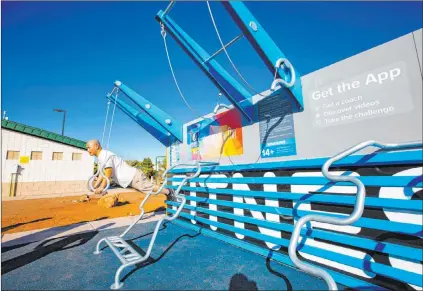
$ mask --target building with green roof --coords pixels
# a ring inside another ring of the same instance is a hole
[[[9,197],[17,197],[34,198],[69,195],[77,195],[87,192],[86,184],[89,177],[93,174],[94,158],[87,153],[84,141],[13,121],[3,119],[1,125],[2,153],[2,198]]]

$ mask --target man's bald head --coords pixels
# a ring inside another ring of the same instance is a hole
[[[100,150],[102,149],[101,145],[99,141],[95,139],[91,139],[93,140],[88,141],[86,145],[87,149],[87,150],[91,156],[96,155],[97,155]]]

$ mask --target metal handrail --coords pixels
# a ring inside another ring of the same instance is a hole
[[[382,149],[405,149],[409,148],[422,147],[423,143],[420,141],[398,144],[384,144],[373,141],[365,141],[343,152],[338,154],[326,161],[322,168],[322,174],[328,179],[337,182],[351,182],[357,186],[357,197],[352,214],[346,218],[339,218],[313,214],[302,217],[295,225],[295,227],[291,237],[288,251],[292,262],[301,270],[310,274],[323,278],[328,285],[330,290],[338,290],[336,283],[330,274],[324,270],[312,265],[301,262],[298,258],[296,252],[298,240],[300,235],[301,229],[307,222],[312,221],[335,224],[336,225],[349,225],[357,221],[361,217],[364,210],[364,204],[366,193],[364,184],[358,179],[352,176],[336,176],[329,173],[330,166],[335,162],[343,158],[369,146],[378,147]]]
[[[193,164],[178,164],[171,167],[165,171],[162,175],[162,179],[164,179],[163,183],[162,184],[157,191],[154,192],[153,190],[149,191],[141,203],[139,207],[141,212],[137,219],[119,236],[123,238],[138,221],[141,220],[145,213],[143,207],[151,195],[156,195],[160,193],[166,184],[168,179],[167,174],[172,170],[177,167],[182,166],[193,166]],[[200,161],[194,165],[198,167],[197,172],[199,168],[200,170],[200,164],[205,163],[203,164],[207,164],[210,162],[203,162]],[[175,195],[180,192],[180,188],[178,192],[178,190],[175,191]],[[181,184],[185,184],[185,181],[182,181]],[[195,178],[193,177],[189,177],[189,179]]]
[[[201,172],[201,165],[218,165],[219,163],[212,162],[208,162],[196,161],[195,166],[198,168],[194,175],[190,176],[186,176],[180,184],[174,194],[178,198],[181,200],[181,204],[178,207],[176,213],[172,216],[166,216],[157,222],[155,229],[148,247],[147,251],[144,256],[141,256],[134,260],[127,262],[123,263],[118,269],[115,274],[115,278],[114,283],[111,287],[113,289],[118,289],[124,284],[120,282],[120,276],[122,271],[126,268],[140,263],[148,259],[150,255],[161,224],[165,221],[171,221],[177,218],[179,215],[186,202],[186,198],[182,195],[179,195],[180,190],[188,180],[198,177]],[[123,242],[123,238],[136,223],[143,217],[144,213],[143,207],[146,202],[151,195],[155,195],[160,193],[167,182],[167,173],[173,169],[180,166],[194,166],[191,164],[179,164],[170,168],[164,172],[162,176],[165,180],[159,189],[155,192],[151,191],[148,193],[140,205],[141,213],[137,218],[119,237]],[[97,243],[96,248],[94,254],[100,254],[100,244],[105,241],[106,243],[109,242],[107,237],[102,239]],[[123,254],[117,251],[112,247],[113,252],[122,260]]]

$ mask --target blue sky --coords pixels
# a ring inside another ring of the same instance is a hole
[[[65,135],[84,140],[95,138],[101,139],[106,111],[106,94],[111,91],[115,80],[120,80],[178,120],[184,123],[198,117],[189,110],[181,99],[174,83],[167,61],[159,25],[154,17],[160,9],[165,9],[168,2],[3,2],[2,6],[1,41],[2,111],[6,110],[10,120],[60,133],[62,115],[53,111],[53,107],[67,109]],[[246,5],[302,76],[422,27],[422,2],[301,2],[245,2]],[[174,70],[184,95],[199,116],[212,111],[217,101],[218,90],[169,35],[167,41]],[[126,159],[141,159],[165,154],[164,147],[128,117],[117,109],[114,120],[109,148]],[[210,54],[220,48],[205,2],[177,2],[169,15]],[[230,47],[229,52],[238,68],[254,89],[260,91],[268,89],[272,76],[247,41],[243,39]],[[227,42],[240,33],[238,29],[220,3],[211,1],[212,10],[223,40]],[[230,73],[234,72],[225,55],[221,54],[216,58]]]

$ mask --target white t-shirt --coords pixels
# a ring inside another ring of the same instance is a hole
[[[135,175],[137,169],[128,165],[123,159],[117,156],[113,152],[106,150],[102,149],[98,156],[98,160],[99,166],[105,165],[104,169],[105,168],[111,167],[113,172],[112,175],[112,179],[122,187],[125,188],[131,183]]]

